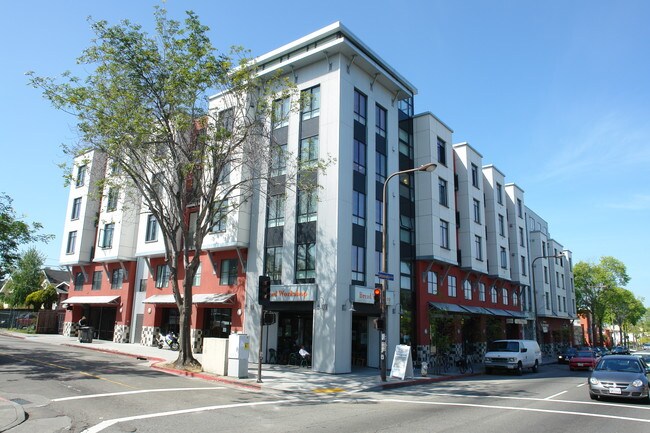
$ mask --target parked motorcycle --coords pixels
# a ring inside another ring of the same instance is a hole
[[[178,341],[178,336],[174,332],[170,331],[165,336],[161,335],[158,342],[158,348],[161,349],[165,346],[173,351],[178,351],[180,348]]]

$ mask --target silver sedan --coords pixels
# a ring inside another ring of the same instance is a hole
[[[610,355],[602,358],[601,359],[591,374],[588,381],[590,397],[595,400],[601,397],[611,397],[640,400],[646,403],[650,404],[649,382],[650,373],[650,369],[643,360],[638,357],[630,355]]]

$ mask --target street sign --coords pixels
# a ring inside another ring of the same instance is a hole
[[[395,280],[394,279],[394,275],[389,273],[382,272],[378,272],[376,275],[379,279],[383,279],[391,281]]]

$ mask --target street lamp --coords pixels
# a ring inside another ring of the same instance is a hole
[[[532,261],[531,268],[531,273],[533,293],[534,307],[534,326],[535,338],[539,343],[540,341],[538,325],[538,318],[537,295],[535,275],[535,262],[540,259],[549,258],[563,258],[565,254],[561,252],[553,255],[545,255],[537,257]]]
[[[433,172],[437,166],[435,163],[427,163],[415,168],[396,172],[387,177],[383,187],[383,216],[382,239],[382,250],[383,256],[382,273],[386,275],[388,267],[387,232],[388,220],[387,189],[388,183],[393,177],[414,172]],[[383,281],[380,299],[380,318],[379,323],[381,323],[380,330],[381,345],[380,352],[380,369],[381,381],[386,382],[387,356],[386,319],[386,296],[388,288],[388,280],[384,278],[381,280]]]

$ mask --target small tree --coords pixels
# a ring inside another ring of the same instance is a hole
[[[48,235],[38,234],[38,231],[42,229],[42,225],[36,222],[29,225],[16,215],[12,205],[13,200],[7,195],[1,192],[0,197],[0,281],[4,280],[15,266],[20,256],[18,249],[21,245],[27,244],[33,242],[47,242],[53,238],[53,235]]]
[[[8,304],[13,307],[18,306],[27,305],[26,299],[32,293],[40,289],[40,285],[43,277],[42,270],[44,259],[41,253],[34,248],[29,248],[19,260],[17,268],[12,274],[9,284],[9,289],[6,298]]]
[[[43,288],[33,292],[28,295],[25,300],[25,304],[32,306],[35,312],[42,308],[51,309],[53,304],[57,301],[58,296],[56,290],[55,286],[48,284],[46,288]]]
[[[608,311],[608,316],[613,323],[619,326],[619,336],[622,344],[624,341],[624,335],[629,327],[637,324],[642,318],[646,311],[646,309],[641,301],[635,297],[631,291],[621,288],[615,287],[607,293],[606,299]]]
[[[193,12],[188,12],[184,24],[168,19],[164,9],[155,8],[156,37],[148,36],[139,26],[124,20],[120,25],[110,26],[104,21],[91,23],[96,36],[93,46],[85,50],[78,62],[94,67],[94,71],[83,81],[65,74],[63,83],[32,75],[31,84],[42,90],[55,107],[69,112],[77,117],[83,145],[66,149],[76,156],[90,150],[103,152],[117,175],[104,179],[126,191],[136,191],[138,199],[142,198],[144,210],[155,217],[162,233],[173,293],[180,315],[179,356],[175,363],[177,367],[199,366],[191,351],[190,329],[192,306],[192,282],[200,262],[203,241],[214,225],[224,223],[229,215],[248,203],[254,193],[263,193],[268,182],[269,166],[273,161],[287,161],[286,154],[271,141],[270,122],[283,120],[272,114],[274,100],[291,96],[294,87],[278,75],[261,79],[254,63],[241,49],[235,48],[228,54],[216,55],[207,35],[208,30]],[[303,168],[298,161],[293,169],[302,173],[300,177],[287,175],[285,179],[312,179],[305,172],[323,169],[321,161]],[[218,94],[216,110],[209,110],[208,94]],[[190,218],[190,211],[195,212],[196,218]]]

